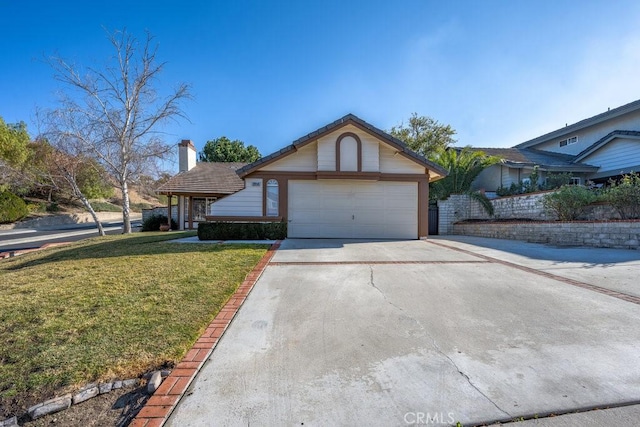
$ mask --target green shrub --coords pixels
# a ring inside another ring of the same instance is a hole
[[[46,212],[47,203],[43,202],[33,202],[27,204],[27,207],[30,213],[42,213]]]
[[[512,182],[509,187],[504,187],[502,186],[497,189],[496,192],[497,195],[503,197],[508,196],[519,195],[524,193],[524,184],[521,179],[518,183]]]
[[[46,211],[50,213],[55,213],[60,211],[60,208],[57,202],[50,202],[46,207]]]
[[[604,200],[615,208],[619,213],[622,219],[640,219],[640,175],[633,173],[624,175],[618,182],[614,181],[610,181],[610,187],[604,191],[603,196]]]
[[[200,222],[198,226],[198,238],[201,240],[262,240],[266,239],[273,240],[280,240],[286,238],[287,230],[286,222],[254,223],[207,222],[205,223]]]
[[[141,231],[145,232],[146,231],[160,231],[160,224],[166,224],[168,220],[167,216],[161,215],[154,215],[150,217],[143,221]],[[171,230],[178,230],[178,225],[175,220],[171,219]]]
[[[557,215],[558,219],[562,221],[567,221],[576,220],[583,211],[587,205],[596,201],[597,197],[591,190],[579,185],[565,185],[555,192],[547,194],[543,197],[542,202],[544,207],[547,211]]]
[[[568,172],[564,172],[562,173],[548,173],[546,177],[545,183],[543,189],[547,190],[551,190],[559,188],[565,185],[569,185],[572,178],[572,174]]]
[[[91,205],[96,212],[121,212],[122,208],[118,206],[108,202],[98,201],[91,201]]]
[[[10,223],[15,222],[25,217],[29,214],[29,210],[25,202],[19,197],[9,192],[2,192],[0,195],[0,223]]]

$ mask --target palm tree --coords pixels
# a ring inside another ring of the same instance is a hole
[[[483,207],[489,215],[493,215],[493,206],[488,198],[482,193],[478,191],[472,191],[471,186],[476,177],[486,168],[501,161],[500,158],[486,155],[484,152],[474,150],[469,146],[462,148],[450,148],[438,150],[431,155],[429,159],[445,168],[448,172],[448,176],[431,184],[431,194],[436,198],[443,201],[453,194],[465,194],[478,201]]]

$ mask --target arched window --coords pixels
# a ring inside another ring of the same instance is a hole
[[[267,183],[266,188],[266,216],[279,216],[279,211],[278,207],[279,203],[279,194],[278,181],[274,179],[270,179]]]
[[[346,132],[339,136],[336,142],[336,171],[361,172],[362,152],[362,144],[360,138],[355,134],[351,132]]]

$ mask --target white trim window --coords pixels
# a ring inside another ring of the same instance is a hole
[[[192,221],[206,221],[206,215],[211,214],[212,206],[216,199],[214,198],[197,198],[193,197],[192,216],[193,214]]]
[[[274,179],[267,180],[266,191],[266,216],[279,216],[279,211],[278,207],[279,203],[279,194],[278,181]]]
[[[569,183],[569,185],[581,185],[581,178],[579,177],[571,177]]]
[[[573,137],[569,138],[559,141],[559,146],[562,147],[569,145],[571,145],[577,143],[578,139],[577,135]]]

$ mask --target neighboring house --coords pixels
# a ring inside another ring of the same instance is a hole
[[[549,172],[561,173],[566,172],[572,175],[574,183],[585,184],[588,180],[597,183],[605,183],[610,179],[632,171],[640,172],[640,100],[638,100],[519,144],[512,148],[475,148],[488,154],[502,158],[503,162],[490,167],[481,173],[474,183],[473,188],[492,192],[501,187],[508,187],[512,184],[527,180],[535,165],[539,167],[541,183]]]
[[[181,229],[195,227],[199,221],[288,222],[288,237],[307,238],[426,238],[428,230],[429,183],[447,176],[444,169],[412,151],[399,140],[350,114],[295,141],[290,145],[251,164],[225,163],[196,163],[195,148],[190,140],[179,143],[180,173],[158,189],[158,193],[178,197],[179,221]]]

